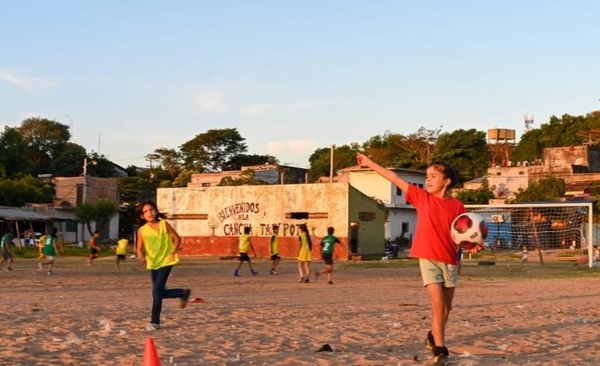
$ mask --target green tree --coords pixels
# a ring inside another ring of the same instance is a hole
[[[91,226],[91,222],[96,222],[97,224],[96,229],[100,231],[107,224],[117,211],[117,209],[113,202],[109,200],[99,200],[95,203],[87,202],[83,203],[76,208],[74,213],[78,220],[84,223],[90,235],[94,235]]]
[[[586,115],[574,116],[565,113],[562,117],[551,116],[549,122],[540,125],[540,128],[529,131],[523,135],[517,146],[511,155],[511,160],[516,161],[531,161],[542,158],[543,149],[552,147],[578,146],[583,144],[590,145],[598,145],[600,142],[600,120],[595,112]]]
[[[7,178],[14,178],[23,174],[30,174],[32,171],[32,166],[26,158],[27,145],[16,128],[6,126],[0,137],[0,177]]]
[[[456,194],[456,198],[464,204],[489,204],[489,200],[495,198],[494,193],[490,189],[487,180],[484,180],[481,187],[478,189],[467,189],[461,190]]]
[[[362,146],[364,152],[382,166],[397,168],[418,169],[425,169],[429,161],[439,135],[440,129],[429,130],[422,127],[416,132],[405,136],[387,131],[384,135],[375,136],[366,141]]]
[[[560,178],[549,177],[547,178],[543,178],[535,182],[530,183],[526,190],[521,188],[516,194],[513,203],[535,202],[542,201],[559,201],[564,197],[566,190],[566,185],[564,179]]]
[[[232,186],[253,185],[264,185],[268,184],[264,181],[255,178],[255,171],[251,169],[246,169],[240,173],[238,178],[229,177],[225,177],[220,180],[219,186]]]
[[[191,177],[194,172],[193,170],[183,169],[176,178],[173,182],[172,185],[174,187],[186,187],[189,182],[191,182]]]
[[[174,149],[160,148],[159,149],[155,149],[153,153],[146,155],[146,160],[151,161],[151,165],[152,169],[157,169],[160,167],[164,170],[166,179],[173,180],[179,175],[182,170],[183,166],[183,162],[182,158],[181,153]]]
[[[72,177],[81,176],[83,172],[83,167],[84,159],[87,157],[85,148],[83,146],[70,142],[65,144],[65,148],[53,161],[53,171],[55,176],[60,177]]]
[[[54,188],[51,186],[43,183],[31,176],[25,176],[20,178],[12,180],[4,179],[0,179],[0,206],[22,207],[30,203],[51,203],[54,196]]]
[[[491,153],[487,144],[485,132],[479,131],[472,129],[466,130],[460,129],[449,133],[445,133],[439,136],[435,149],[435,153],[432,157],[433,160],[438,160],[445,161],[453,165],[457,169],[462,182],[485,175],[491,159]]]
[[[37,117],[25,119],[17,129],[25,142],[27,147],[25,155],[32,164],[34,174],[55,173],[51,170],[53,160],[58,157],[65,147],[66,143],[70,141],[71,135],[68,126],[53,120]]]
[[[240,154],[247,152],[247,145],[244,143],[245,139],[239,133],[236,128],[227,128],[225,129],[211,129],[204,133],[198,135],[180,146],[180,150],[187,168],[194,169],[199,172],[207,171],[212,172],[223,170],[224,164],[233,157]]]
[[[228,161],[224,163],[223,167],[223,171],[233,171],[240,170],[244,166],[251,166],[267,164],[275,165],[279,164],[278,160],[274,157],[270,155],[244,154],[239,154],[231,157]]]
[[[87,156],[87,160],[88,164],[87,169],[87,173],[91,176],[107,178],[111,178],[116,176],[115,164],[111,161],[104,155],[93,152]],[[83,164],[81,168],[83,171]],[[83,162],[81,160],[81,165]]]
[[[310,165],[309,174],[309,181],[316,181],[320,177],[325,176],[329,177],[331,169],[331,148],[321,148],[314,151],[309,158]],[[343,145],[338,147],[336,146],[333,151],[333,175],[335,176],[338,170],[351,166],[356,165],[356,154],[359,150],[359,147],[356,143],[351,145]]]

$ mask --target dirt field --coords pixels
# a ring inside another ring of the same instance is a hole
[[[150,274],[131,259],[115,270],[113,258],[101,258],[88,268],[84,258],[59,258],[54,275],[39,272],[32,260],[17,260],[12,271],[0,270],[3,292],[0,302],[0,365],[141,365],[146,338],[153,337],[162,365],[430,365],[430,353],[424,349],[423,341],[430,324],[429,306],[417,267],[404,260],[387,263],[378,262],[338,263],[333,286],[323,279],[309,284],[298,283],[295,260],[281,262],[280,275],[268,276],[268,263],[264,259],[254,262],[261,274],[253,278],[245,266],[241,278],[232,277],[232,271],[237,262],[230,260],[186,259],[174,271],[169,283],[170,287],[191,287],[193,297],[202,297],[205,303],[191,303],[182,311],[177,300],[165,300],[160,331],[146,331],[151,305]],[[597,365],[600,361],[599,335],[600,313],[600,270],[570,266],[508,265],[480,266],[466,260],[448,330],[447,341],[453,365]],[[333,352],[316,352],[325,344],[331,345]],[[312,268],[322,266],[316,260]]]

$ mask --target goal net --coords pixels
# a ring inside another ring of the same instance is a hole
[[[524,246],[530,251],[536,250],[539,254],[542,265],[544,260],[544,253],[565,251],[575,252],[572,256],[587,254],[589,267],[594,266],[593,253],[593,221],[592,203],[566,203],[557,203],[485,205],[465,205],[466,209],[482,216],[488,225],[487,249],[494,251],[522,251]]]

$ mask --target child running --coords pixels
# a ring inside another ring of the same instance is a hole
[[[43,268],[43,262],[45,258],[44,250],[46,235],[47,234],[43,233],[42,234],[39,239],[38,246],[39,253],[37,259],[36,257],[36,261],[38,264],[38,269],[41,271]]]
[[[244,229],[243,234],[239,238],[239,262],[237,267],[234,271],[234,277],[240,277],[239,271],[243,263],[247,262],[250,270],[253,276],[257,275],[259,273],[253,269],[252,263],[250,258],[248,254],[250,248],[256,257],[256,252],[255,252],[251,242],[250,236],[251,228],[247,225]]]
[[[426,347],[432,351],[434,359],[434,365],[448,365],[449,352],[445,344],[445,331],[458,279],[457,266],[457,246],[451,238],[450,230],[451,224],[455,217],[466,211],[462,203],[456,199],[450,196],[450,190],[457,182],[457,172],[451,165],[442,162],[430,164],[426,172],[425,189],[409,183],[391,171],[374,162],[360,152],[357,156],[357,161],[360,166],[372,169],[381,176],[394,184],[406,194],[406,200],[416,208],[417,218],[415,237],[409,255],[414,258],[418,258],[423,282],[428,294],[432,309],[432,324],[425,341]],[[475,253],[481,250],[480,246],[470,251]]]
[[[147,329],[155,330],[160,328],[160,318],[163,299],[168,298],[180,298],[180,308],[185,308],[188,302],[191,293],[191,289],[167,289],[166,284],[173,266],[180,262],[177,252],[180,250],[181,238],[168,222],[162,219],[163,215],[159,212],[155,203],[151,200],[141,201],[136,210],[136,215],[140,225],[137,235],[138,240],[137,249],[137,256],[140,263],[145,264],[151,275],[152,283],[152,295],[153,301],[151,315],[151,322]]]
[[[53,272],[53,267],[57,251],[56,245],[57,235],[56,236],[57,229],[53,228],[51,233],[46,235],[44,242],[43,252],[45,259],[44,264],[48,265],[48,270],[47,274],[52,276]]]
[[[2,237],[0,241],[0,245],[2,252],[2,258],[0,261],[0,270],[5,261],[7,263],[7,270],[12,271],[12,265],[14,260],[13,257],[10,246],[12,239],[12,232],[8,231]]]
[[[298,270],[300,278],[298,282],[305,283],[310,283],[310,264],[312,257],[312,243],[308,229],[306,224],[301,224],[299,227],[300,233],[299,237],[300,247],[299,253],[297,258],[298,262]]]
[[[270,241],[270,255],[271,265],[270,274],[275,275],[279,274],[276,269],[281,259],[278,248],[278,239],[279,225],[273,225],[273,234]]]
[[[126,256],[129,244],[129,242],[127,238],[123,235],[122,235],[120,239],[117,242],[117,246],[115,251],[116,253],[116,268],[120,270],[120,262],[126,260]]]
[[[317,280],[321,274],[328,273],[328,284],[333,284],[332,278],[333,266],[333,256],[334,248],[335,244],[341,244],[340,240],[334,235],[334,227],[328,227],[326,236],[322,238],[320,245],[321,245],[321,254],[326,266],[324,269],[315,273]]]
[[[88,260],[88,266],[92,266],[93,260],[97,258],[98,258],[100,252],[100,248],[98,244],[98,241],[100,234],[98,230],[97,230],[93,232],[93,236],[90,239],[90,254]]]

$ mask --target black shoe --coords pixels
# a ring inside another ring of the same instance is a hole
[[[433,350],[435,343],[434,338],[431,331],[430,330],[427,334],[427,336],[425,342],[425,348],[428,350]]]
[[[185,308],[188,302],[189,298],[191,294],[191,290],[190,289],[186,289],[185,288],[183,297],[180,298],[180,308]]]
[[[432,350],[433,354],[433,366],[444,366],[449,364],[449,352],[447,348],[448,347],[442,346],[443,347],[434,346]]]
[[[332,281],[328,281],[328,284],[332,285],[334,282]]]

